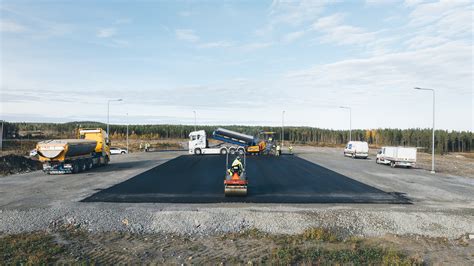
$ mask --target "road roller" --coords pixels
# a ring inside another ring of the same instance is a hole
[[[247,191],[248,181],[246,177],[246,159],[245,154],[236,156],[229,168],[229,154],[227,154],[226,159],[226,173],[224,183],[224,192],[225,196],[247,196]],[[241,157],[241,156],[243,156],[243,162]]]

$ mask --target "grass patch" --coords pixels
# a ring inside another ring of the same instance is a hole
[[[344,247],[332,249],[319,247],[312,247],[306,248],[288,245],[288,246],[274,248],[272,251],[272,263],[277,264],[284,264],[284,265],[305,263],[312,264],[346,264],[365,265],[369,264],[398,265],[421,265],[422,263],[415,260],[398,251],[371,246],[352,248]]]
[[[301,235],[301,237],[305,240],[315,240],[327,242],[334,242],[339,241],[339,239],[335,233],[327,229],[321,228],[309,228],[304,231]]]
[[[65,251],[65,247],[54,242],[54,236],[41,232],[36,233],[20,234],[4,236],[0,238],[0,250],[2,251],[0,255],[0,265],[16,265],[25,264],[29,265],[50,264],[56,261],[59,255]]]

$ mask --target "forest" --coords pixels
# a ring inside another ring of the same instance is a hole
[[[432,132],[430,128],[396,129],[386,129],[352,129],[352,140],[358,140],[367,141],[372,147],[389,146],[409,146],[418,147],[421,151],[431,152],[431,144]],[[78,128],[101,128],[106,129],[106,123],[86,122],[52,123],[14,123],[4,122],[3,140],[62,138],[75,138]],[[349,141],[349,130],[338,130],[317,128],[311,127],[284,127],[284,140],[296,144],[321,145],[343,145]],[[129,139],[187,139],[190,132],[195,130],[195,125],[129,125]],[[435,130],[435,149],[436,153],[459,152],[471,152],[474,148],[473,132],[464,131]],[[197,130],[204,129],[209,136],[218,127],[222,127],[251,135],[257,135],[263,131],[272,131],[276,133],[276,138],[281,139],[282,127],[252,126],[231,125],[221,126],[206,126],[198,125]],[[110,136],[111,140],[126,139],[127,125],[110,125]]]

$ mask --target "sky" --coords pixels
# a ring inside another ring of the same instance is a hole
[[[0,5],[1,62],[0,91],[1,119],[8,121],[47,122],[92,121],[107,122],[108,100],[124,99],[110,102],[110,122],[120,124],[194,124],[194,110],[197,124],[216,125],[238,124],[279,126],[284,121],[285,126],[306,126],[346,130],[349,126],[350,111],[340,106],[351,107],[352,128],[432,128],[432,92],[412,89],[418,87],[436,89],[436,128],[451,130],[474,130],[473,59],[473,4],[470,0],[340,1],[183,1],[121,1],[1,0]]]

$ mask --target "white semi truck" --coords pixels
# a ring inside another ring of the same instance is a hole
[[[376,163],[381,164],[389,164],[393,168],[397,166],[404,166],[408,168],[416,166],[417,149],[413,147],[390,147],[382,147],[380,151],[377,154]]]
[[[189,140],[188,144],[189,148],[189,153],[197,155],[208,154],[228,154],[226,153],[234,154],[237,152],[241,153],[245,153],[245,141],[241,141],[243,135],[246,139],[248,137],[252,138],[254,137],[220,128],[213,132],[213,138],[222,142],[214,146],[209,146],[209,141],[206,134],[205,130],[194,131],[189,134]],[[226,137],[221,136],[219,133],[223,133],[227,135],[230,132],[232,136]],[[233,134],[238,134],[242,136],[235,135]],[[237,141],[240,144],[236,144]]]

